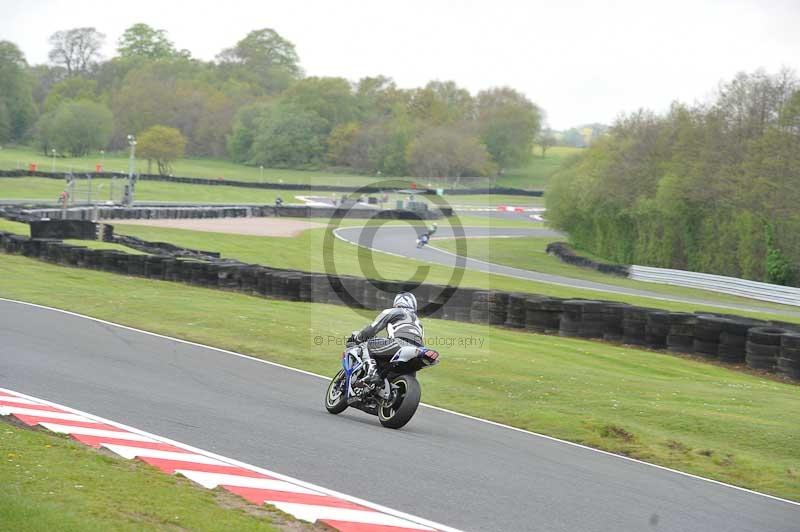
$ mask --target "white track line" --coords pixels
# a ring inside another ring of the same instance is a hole
[[[800,507],[800,503],[719,481],[621,455],[504,424],[420,402],[421,406],[460,417],[578,448],[646,466],[758,496]],[[0,301],[15,303],[57,312],[132,331],[184,344],[203,348],[315,377],[329,381],[329,377],[266,360],[228,350],[160,334],[53,307],[0,297]],[[401,515],[412,520],[447,531],[455,531],[455,529],[409,516],[387,508],[340,493],[254,466],[203,451],[207,455],[227,461],[232,464],[296,483],[311,489],[322,491],[328,494],[396,515]],[[29,399],[77,413],[95,420],[156,439],[188,450],[199,451],[199,449],[108,420],[54,403],[42,400],[0,387],[0,392],[5,391],[23,396]]]

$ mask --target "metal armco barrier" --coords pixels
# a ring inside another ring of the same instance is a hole
[[[695,272],[633,265],[629,269],[629,278],[634,280],[702,289],[776,303],[795,306],[800,306],[800,288],[777,285],[735,278]]]

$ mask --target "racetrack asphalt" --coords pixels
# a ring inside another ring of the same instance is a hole
[[[558,441],[422,406],[407,428],[397,431],[382,428],[374,417],[350,409],[337,417],[326,413],[322,401],[328,381],[315,376],[214,349],[178,341],[48,309],[0,300],[0,386],[63,404],[306,481],[465,530],[504,531],[664,531],[797,532],[800,521],[800,506],[790,503]]]
[[[459,228],[440,226],[431,241],[431,245],[420,248],[416,248],[416,239],[419,228],[409,225],[373,225],[365,226],[342,227],[335,230],[335,234],[346,241],[384,252],[392,253],[410,259],[453,267],[461,260],[460,264],[468,269],[534,281],[604,292],[610,292],[677,302],[705,305],[731,310],[742,310],[794,316],[800,316],[800,311],[776,308],[763,305],[756,301],[749,303],[720,302],[700,297],[672,295],[641,289],[603,283],[570,277],[549,274],[506,266],[469,258],[460,258],[452,253],[435,248],[437,238],[453,238],[464,236],[468,238],[487,237],[495,238],[524,236],[564,238],[564,234],[545,228],[467,227]]]

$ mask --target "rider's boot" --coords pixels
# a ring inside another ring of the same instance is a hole
[[[378,375],[376,362],[372,358],[367,356],[365,361],[366,367],[366,373],[362,380],[365,384],[372,385],[377,385],[382,381]]]

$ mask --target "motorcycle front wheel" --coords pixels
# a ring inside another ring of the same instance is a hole
[[[378,410],[378,417],[381,424],[385,427],[395,429],[401,428],[409,422],[417,410],[421,397],[421,388],[416,378],[412,375],[402,375],[392,379],[393,391],[392,396],[386,403],[383,400]]]
[[[342,412],[348,407],[345,395],[345,373],[343,368],[331,380],[327,389],[325,399],[325,406],[328,412],[332,414],[338,414]]]

